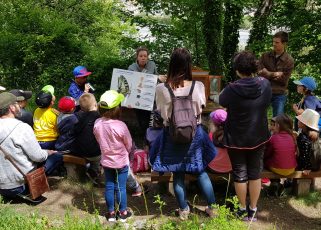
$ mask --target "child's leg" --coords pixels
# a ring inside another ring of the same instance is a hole
[[[128,168],[128,172],[127,185],[129,189],[134,191],[135,192],[139,192],[137,191],[141,192],[142,190],[133,172],[129,166]]]
[[[100,162],[101,156],[99,156],[95,157],[85,158],[89,161],[90,165],[89,163],[89,167],[88,169],[92,171],[96,176],[97,177],[101,174],[100,171]]]
[[[117,201],[119,205],[119,211],[121,212],[126,210],[127,208],[127,200],[126,187],[126,183],[128,175],[128,166],[125,166],[124,168],[116,170],[116,180],[115,189],[116,193]]]
[[[117,185],[116,183],[115,185],[116,179],[116,169],[104,168],[105,178],[105,198],[108,210],[108,212],[110,212],[114,211],[114,194],[115,188]]]

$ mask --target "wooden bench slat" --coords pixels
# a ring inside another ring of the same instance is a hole
[[[64,154],[63,157],[63,162],[65,163],[69,163],[74,164],[81,165],[85,166],[87,164],[87,160],[85,158],[74,156],[75,155]]]

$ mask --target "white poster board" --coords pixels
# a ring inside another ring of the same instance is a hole
[[[125,107],[141,109],[151,111],[153,107],[155,96],[155,92],[158,76],[156,75],[120,69],[113,68],[113,71],[110,89],[116,90],[120,93],[124,94],[125,98],[121,105]]]

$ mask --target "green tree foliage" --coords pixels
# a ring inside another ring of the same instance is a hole
[[[112,68],[127,66],[128,57],[120,52],[129,48],[127,46],[132,40],[132,34],[136,32],[134,27],[130,26],[128,19],[121,11],[122,6],[117,0],[80,0],[3,0],[0,4],[0,66],[1,84],[9,88],[18,88],[38,90],[45,84],[51,84],[55,86],[58,95],[66,95],[69,84],[73,78],[72,73],[73,68],[78,65],[86,65],[89,70],[93,71],[91,82],[98,83],[98,91],[109,89]]]
[[[226,80],[228,82],[235,80],[235,74],[232,68],[232,59],[234,55],[238,48],[238,44],[239,30],[241,26],[242,21],[242,17],[243,5],[241,2],[232,0],[226,0],[225,6],[226,10],[224,20],[224,29],[223,54],[223,58],[225,66]]]
[[[268,36],[269,32],[269,19],[270,15],[273,5],[273,0],[261,0],[258,4],[252,22],[253,20],[253,26],[251,30],[250,31],[250,36],[248,42],[248,48],[252,50],[255,54],[256,53],[260,52],[265,49],[265,47],[266,43],[262,42],[263,41],[270,42],[270,37]]]
[[[218,75],[223,75],[224,65],[222,52],[223,38],[223,27],[224,23],[223,4],[223,0],[204,0],[204,6],[203,29],[203,36],[205,40],[205,52],[207,57],[209,68],[211,73]]]
[[[238,31],[241,22],[243,6],[248,1],[244,0],[240,1],[230,0],[157,0],[153,1],[143,0],[127,0],[138,6],[141,12],[147,13],[136,16],[136,21],[139,25],[149,27],[155,40],[149,44],[149,48],[155,53],[156,61],[164,72],[168,62],[168,57],[174,47],[183,46],[187,47],[191,52],[194,59],[194,64],[202,68],[209,69],[212,74],[224,75],[226,60],[230,63],[231,56],[236,52],[238,41]]]

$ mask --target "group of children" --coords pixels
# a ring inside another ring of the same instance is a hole
[[[56,100],[54,87],[50,85],[43,87],[40,92],[36,94],[35,99],[37,107],[33,114],[29,113],[32,118],[32,122],[28,122],[33,128],[36,137],[42,149],[56,150],[60,154],[68,153],[85,158],[89,162],[86,174],[96,186],[102,185],[100,178],[102,167],[105,175],[105,196],[108,209],[106,216],[109,221],[114,221],[116,218],[121,221],[127,221],[125,220],[133,214],[127,209],[126,184],[132,191],[132,196],[141,196],[143,191],[142,187],[138,182],[130,167],[129,156],[135,152],[136,148],[125,122],[120,121],[120,104],[125,97],[113,90],[108,90],[101,96],[98,104],[93,94],[86,88],[85,84],[86,80],[79,80],[84,84],[79,86],[76,80],[81,78],[86,78],[90,72],[83,68],[76,67],[74,73],[76,72],[75,79],[70,88],[70,93],[74,93],[77,97],[67,96],[62,97],[58,102],[58,110],[53,108]],[[31,91],[14,90],[10,93],[24,95],[25,102],[31,98]],[[60,174],[64,169],[62,165],[62,158],[60,163],[55,172]],[[115,212],[114,192],[116,192],[116,197],[118,205]],[[146,143],[146,151],[153,138],[149,134],[150,139]],[[19,119],[24,119],[20,114]]]
[[[295,121],[296,125],[293,124],[293,118],[285,114],[282,114],[272,118],[270,124],[271,137],[266,146],[264,157],[264,167],[269,170],[275,173],[286,177],[291,174],[296,170],[302,170],[304,175],[308,175],[312,170],[320,170],[320,149],[319,130],[320,122],[321,102],[313,93],[317,86],[313,77],[305,77],[294,82],[297,86],[297,92],[303,95],[302,100],[297,104],[293,105],[293,110],[296,114]],[[210,114],[213,124],[213,133],[209,133],[214,143],[218,150],[218,154],[208,167],[211,171],[218,172],[229,172],[231,169],[228,155],[221,143],[223,134],[223,126],[227,115],[224,110],[218,109]],[[264,178],[262,180],[263,185],[269,185],[271,180]],[[281,179],[279,184],[284,185],[285,179]]]
[[[36,96],[36,103],[38,107],[35,111],[33,117],[33,126],[36,137],[43,149],[54,149],[61,152],[68,152],[87,159],[90,163],[87,173],[94,183],[98,183],[97,179],[100,174],[100,166],[102,166],[105,174],[105,197],[108,209],[106,216],[108,221],[124,221],[132,215],[127,206],[126,183],[132,184],[134,191],[133,195],[141,195],[142,189],[132,172],[130,165],[130,156],[135,146],[126,124],[120,120],[120,104],[125,99],[123,95],[113,90],[106,91],[97,103],[94,95],[90,93],[90,87],[85,85],[86,80],[79,80],[90,75],[87,69],[75,67],[75,80],[69,90],[74,96],[64,96],[58,102],[58,111],[53,108],[55,101],[54,88],[49,85],[44,87]],[[314,134],[319,132],[318,124],[320,117],[321,104],[312,92],[316,87],[313,78],[304,78],[294,83],[298,84],[298,92],[304,94],[303,100],[293,108],[297,115],[299,134],[294,133],[292,118],[284,114],[271,119],[271,128],[272,136],[266,147],[264,162],[266,168],[278,174],[286,176],[298,169],[307,174],[314,169],[311,160],[313,156],[313,144],[316,139]],[[232,171],[231,164],[226,149],[222,143],[224,131],[224,125],[227,115],[226,111],[222,109],[217,109],[210,114],[213,126],[209,135],[218,150],[218,154],[208,166],[209,170],[220,173]],[[147,128],[145,149],[146,153],[162,130],[163,126],[163,120],[158,111],[153,111],[153,127]],[[114,193],[118,204],[115,210],[115,202]],[[82,85],[76,82],[81,81]]]

